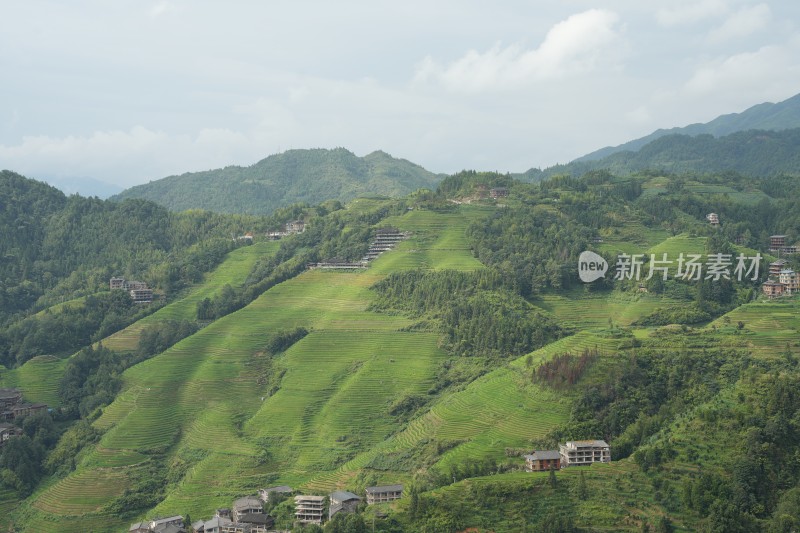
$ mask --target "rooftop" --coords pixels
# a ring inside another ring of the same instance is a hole
[[[559,451],[551,450],[547,450],[545,451],[534,451],[532,454],[523,456],[527,459],[533,461],[538,460],[556,460],[561,458]]]
[[[253,507],[260,508],[262,507],[262,501],[260,498],[253,496],[248,496],[236,500],[233,504],[233,508],[236,509],[249,508]]]
[[[326,496],[310,495],[297,495],[299,496],[295,496],[295,501],[302,501],[300,500],[308,501],[312,501],[319,502],[324,501],[325,497]]]
[[[261,492],[269,493],[270,492],[292,492],[292,488],[288,486],[284,485],[280,485],[282,486],[277,486],[264,489],[261,489],[260,493]]]
[[[596,447],[610,447],[604,440],[578,440],[576,441],[567,441],[566,444],[567,447],[591,446]]]
[[[369,494],[371,493],[394,492],[403,491],[403,484],[398,484],[396,485],[376,486],[372,487],[368,487],[364,490]]]
[[[335,491],[330,494],[330,499],[342,502],[349,501],[355,499],[361,500],[361,498],[355,494],[351,492],[347,491]]]

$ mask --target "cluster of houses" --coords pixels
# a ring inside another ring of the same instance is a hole
[[[783,258],[769,264],[769,279],[763,283],[761,287],[763,294],[769,298],[775,298],[783,296],[789,296],[800,291],[800,273],[794,271],[793,269],[787,268],[787,263]]]
[[[47,411],[47,405],[42,403],[31,403],[23,401],[23,396],[21,390],[14,388],[0,388],[0,420],[7,422],[11,422],[18,418],[39,412]]]
[[[140,281],[127,280],[121,277],[111,277],[109,284],[111,290],[121,290],[129,292],[129,294],[134,303],[140,304],[151,303],[153,300],[153,290],[148,287],[146,282]]]
[[[788,254],[796,254],[800,245],[796,244],[790,245],[786,244],[787,235],[772,235],[770,238],[770,245],[769,250],[771,253]]]
[[[199,520],[191,524],[188,531],[181,516],[155,519],[132,524],[129,529],[129,533],[185,533],[189,531],[197,533],[279,533],[274,527],[275,519],[264,511],[264,504],[278,497],[290,497],[294,492],[292,488],[284,485],[258,490],[258,496],[248,496],[235,500],[231,508],[218,509],[213,517],[208,520]],[[312,523],[320,525],[325,521],[332,519],[337,513],[354,513],[363,499],[352,492],[336,490],[327,496],[315,495],[294,495],[295,521],[306,524]],[[369,487],[365,490],[367,504],[385,503],[399,499],[403,492],[403,485],[389,485]]]
[[[395,228],[379,228],[365,256],[359,261],[349,261],[337,258],[331,259],[321,262],[308,264],[308,268],[334,269],[343,270],[351,270],[367,268],[370,262],[378,257],[383,253],[393,249],[401,241],[407,238],[410,234]]]
[[[23,396],[21,391],[15,388],[0,388],[0,448],[6,444],[9,439],[22,435],[22,429],[12,422],[22,417],[47,410],[47,405],[42,403],[31,403],[23,401]]]
[[[524,455],[526,462],[526,470],[532,472],[541,472],[575,466],[588,466],[594,463],[607,463],[611,461],[610,447],[604,440],[582,440],[580,441],[568,441],[564,444],[559,445],[559,450],[534,451],[532,454]]]
[[[284,237],[295,234],[305,232],[305,222],[301,220],[295,220],[285,223],[283,231],[273,231],[266,234],[267,238],[273,240],[278,240]],[[251,237],[252,240],[252,234]]]

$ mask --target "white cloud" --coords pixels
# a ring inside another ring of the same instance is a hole
[[[690,0],[682,4],[659,9],[656,13],[656,18],[659,24],[663,26],[668,27],[691,24],[712,18],[718,18],[726,14],[728,10],[725,0]]]
[[[473,49],[446,67],[442,66],[431,57],[427,57],[418,65],[414,79],[415,83],[437,81],[453,91],[476,92],[493,89],[506,89],[517,88],[536,81],[555,79],[593,71],[602,67],[617,68],[625,48],[617,14],[607,10],[593,9],[572,16],[551,27],[540,47],[528,50],[517,44],[503,48],[498,44],[483,54]]]
[[[153,6],[148,12],[151,18],[155,18],[160,16],[167,12],[175,10],[175,6],[169,2],[165,1],[161,1]]]
[[[771,19],[771,8],[766,4],[763,3],[752,6],[742,8],[728,17],[723,24],[711,30],[709,37],[709,41],[713,43],[721,43],[732,39],[741,38],[757,32],[767,27]]]
[[[712,61],[698,68],[685,85],[685,93],[690,95],[736,93],[752,95],[758,97],[770,97],[769,91],[785,94],[785,89],[800,86],[800,62],[797,55],[800,50],[797,39],[783,46],[764,46],[756,51],[737,54]]]
[[[6,167],[33,177],[60,178],[86,175],[106,178],[110,181],[126,186],[189,170],[186,161],[192,161],[193,170],[221,167],[229,164],[238,154],[239,147],[250,145],[243,134],[224,129],[202,129],[193,136],[183,134],[171,135],[161,131],[153,131],[139,125],[127,130],[98,131],[86,136],[69,136],[60,138],[43,135],[24,137],[19,145],[11,146],[0,145],[0,159]]]

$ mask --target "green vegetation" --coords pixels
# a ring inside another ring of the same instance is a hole
[[[402,199],[360,198],[347,205],[296,206],[259,222],[271,230],[290,217],[307,221],[305,233],[233,249],[185,279],[186,286],[145,317],[116,313],[125,320],[101,334],[97,320],[89,320],[91,332],[55,356],[38,356],[0,372],[1,384],[22,387],[27,398],[48,398],[61,408],[53,417],[20,421],[24,434],[3,463],[1,505],[24,531],[124,530],[130,522],[152,515],[185,514],[200,518],[266,485],[287,484],[311,494],[343,489],[359,492],[371,484],[404,483],[407,494],[398,502],[332,522],[326,530],[427,531],[491,530],[496,531],[724,531],[790,528],[799,515],[796,499],[800,384],[800,299],[763,300],[757,295],[765,264],[756,279],[684,280],[647,276],[651,255],[764,253],[771,233],[794,235],[799,221],[797,181],[782,177],[751,179],[732,174],[683,177],[647,173],[622,177],[598,170],[581,177],[558,177],[533,186],[500,174],[465,172],[446,178],[437,191],[421,191]],[[614,463],[545,473],[524,473],[521,454],[569,440],[603,438],[611,444]],[[358,272],[307,270],[306,264],[330,258],[359,259],[382,226],[409,232],[408,238]],[[4,337],[22,347],[28,336],[11,334],[25,322],[95,316],[106,292],[96,290],[77,300],[9,320]],[[604,279],[586,285],[577,278],[577,257],[585,248],[600,252],[612,266]],[[614,279],[616,254],[642,254],[642,279]],[[291,527],[291,501],[273,505],[281,527]],[[484,197],[488,187],[506,186],[511,194],[500,202]],[[713,229],[704,218],[711,211],[720,213],[723,225]],[[197,250],[217,237],[208,236],[185,250]]]
[[[131,188],[113,198],[119,199],[144,198],[160,204],[172,210],[203,209],[226,213],[270,214],[278,208],[298,203],[313,205],[332,199],[347,202],[358,196],[374,195],[400,197],[420,188],[434,188],[440,177],[406,160],[396,159],[379,150],[360,158],[343,148],[334,149],[292,150],[271,156],[249,167],[230,166],[222,169],[173,176]]]
[[[673,133],[651,140],[634,151],[617,151],[597,159],[579,159],[565,165],[557,165],[544,170],[532,169],[520,177],[527,180],[538,180],[562,174],[580,176],[591,171],[606,170],[618,175],[627,175],[650,170],[659,172],[690,175],[723,173],[733,169],[742,175],[758,177],[770,177],[782,174],[796,175],[798,166],[797,146],[800,141],[800,123],[796,122],[788,129],[777,131],[767,131],[756,129],[734,132],[721,137],[714,137],[710,132],[697,135]]]

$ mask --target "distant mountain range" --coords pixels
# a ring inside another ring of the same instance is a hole
[[[788,99],[778,103],[762,103],[749,108],[741,113],[734,113],[722,115],[707,123],[697,123],[686,126],[667,129],[659,129],[647,136],[633,140],[615,147],[606,147],[588,154],[574,161],[593,161],[602,159],[613,154],[625,151],[631,151],[636,152],[646,145],[662,137],[678,134],[693,136],[708,134],[719,137],[746,130],[770,130],[775,131],[796,128],[800,127],[800,93]]]
[[[565,165],[558,165],[542,170],[534,169],[512,176],[523,181],[535,182],[558,175],[580,176],[590,171],[605,170],[620,176],[645,171],[654,171],[678,174],[717,173],[733,171],[745,176],[766,177],[782,174],[800,176],[800,128],[781,131],[748,130],[717,138],[709,134],[694,136],[675,134],[662,137],[650,142],[637,151],[626,151],[615,153],[598,160],[577,160]]]
[[[777,104],[767,103],[756,105],[741,113],[721,116],[705,124],[693,124],[683,128],[661,129],[649,135],[615,147],[609,147],[590,153],[567,164],[541,169],[535,168],[512,176],[523,181],[538,181],[556,175],[579,176],[593,170],[607,170],[618,175],[622,175],[648,170],[677,173],[712,173],[734,171],[744,175],[765,177],[779,174],[800,175],[800,94]]]
[[[111,199],[141,198],[151,200],[175,211],[198,208],[225,213],[267,214],[280,207],[300,202],[315,204],[332,199],[348,201],[360,195],[402,196],[420,188],[435,188],[442,177],[406,160],[395,158],[379,150],[360,158],[344,148],[293,150],[270,156],[249,167],[231,166],[220,169],[172,176],[128,189]]]
[[[231,166],[220,169],[171,176],[125,190],[111,199],[141,198],[151,200],[172,210],[203,209],[224,213],[267,214],[280,207],[300,202],[315,204],[332,199],[345,202],[361,195],[402,196],[420,188],[435,188],[443,177],[404,159],[397,159],[379,150],[360,158],[345,148],[294,150],[270,156],[249,167]],[[621,175],[647,170],[680,173],[708,173],[734,171],[744,175],[767,176],[778,174],[800,175],[800,94],[779,103],[762,103],[739,113],[723,115],[705,124],[693,124],[682,128],[660,129],[649,135],[615,147],[607,147],[588,154],[565,165],[558,165],[542,170],[535,168],[512,176],[525,181],[537,181],[558,174],[578,176],[593,170],[605,170]]]

